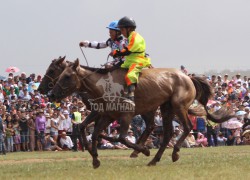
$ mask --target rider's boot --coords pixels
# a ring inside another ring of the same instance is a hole
[[[128,86],[128,96],[126,100],[123,101],[129,103],[134,106],[135,106],[134,98],[135,84],[132,84]]]

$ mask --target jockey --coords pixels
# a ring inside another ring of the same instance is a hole
[[[101,42],[93,41],[91,42],[87,40],[80,42],[79,46],[84,47],[86,47],[100,49],[108,47],[110,47],[112,52],[117,49],[118,49],[122,50],[125,45],[126,41],[121,35],[120,29],[117,27],[118,21],[112,21],[107,27],[109,30],[110,38],[106,41]],[[113,61],[108,64],[105,65],[106,68],[114,66],[119,66],[124,62],[124,58],[122,57],[115,57]]]
[[[135,21],[131,18],[127,17],[124,17],[119,20],[118,24],[118,28],[120,28],[122,35],[126,38],[128,38],[128,45],[121,50],[114,50],[112,53],[113,57],[121,57],[125,56],[125,60],[123,64],[120,66],[123,68],[128,68],[128,72],[125,77],[125,80],[128,87],[128,99],[132,101],[130,101],[134,106],[134,95],[135,87],[138,82],[139,73],[141,72],[142,68],[149,67],[151,66],[150,58],[148,58],[145,52],[146,47],[144,39],[139,33],[135,32],[136,26],[136,25]]]

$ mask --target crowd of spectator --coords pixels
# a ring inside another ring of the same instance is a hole
[[[86,109],[84,104],[76,94],[71,95],[64,99],[59,103],[51,102],[47,96],[39,93],[35,84],[39,84],[42,79],[41,75],[30,74],[28,78],[24,72],[19,76],[14,76],[13,73],[9,73],[8,78],[0,81],[0,153],[26,151],[56,151],[69,150],[76,151],[80,150],[84,151],[84,147],[82,141],[79,130],[76,125],[84,121],[90,112]],[[225,108],[236,113],[237,117],[233,121],[243,124],[236,127],[227,127],[227,122],[220,124],[213,123],[204,117],[199,117],[189,116],[193,125],[193,129],[183,143],[183,147],[200,147],[234,145],[245,145],[250,144],[250,116],[249,112],[250,108],[250,78],[244,76],[242,80],[240,73],[230,79],[226,73],[224,76],[219,75],[206,76],[207,79],[214,89],[214,96],[209,102],[207,106],[211,112],[217,111],[221,108]],[[145,144],[150,148],[157,148],[161,145],[163,128],[162,127],[162,118],[159,109],[155,115],[155,128]],[[145,129],[145,123],[142,116],[138,115],[133,118],[128,132],[127,139],[133,143],[136,142]],[[172,148],[180,137],[183,131],[177,116],[173,121],[174,133],[172,138],[167,147]],[[99,139],[98,148],[103,149],[129,149],[121,143],[114,143],[103,139]],[[111,137],[115,137],[119,136],[119,119],[116,119],[103,133]],[[91,141],[91,135],[93,131],[94,124],[92,122],[87,129],[88,140]]]

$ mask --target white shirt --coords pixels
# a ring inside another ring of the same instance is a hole
[[[66,119],[62,119],[60,116],[59,126],[58,124],[58,130],[66,130],[67,128],[67,124]]]
[[[58,129],[59,121],[59,117],[57,118],[51,118],[51,132],[58,132],[58,130],[53,127],[52,126],[52,120],[54,123],[54,127],[55,125]]]
[[[155,115],[154,121],[156,126],[163,126],[162,121],[162,116],[161,118],[158,114],[156,117]]]
[[[50,118],[46,118],[46,123],[45,124],[46,130],[45,128],[45,133],[50,133],[51,123],[51,122]]]
[[[127,136],[126,139],[132,143],[136,144],[134,143],[136,143],[136,140],[134,136]]]
[[[60,142],[61,146],[62,146],[66,145],[67,147],[72,148],[73,147],[73,143],[70,137],[68,136],[67,135],[65,140],[65,138],[60,138]]]
[[[65,121],[66,127],[66,129],[70,129],[66,132],[72,132],[72,124],[71,119],[68,115],[68,117]]]
[[[4,93],[0,92],[0,101],[3,102],[4,102],[4,98],[5,99],[3,94]]]

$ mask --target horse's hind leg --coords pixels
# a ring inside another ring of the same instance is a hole
[[[118,139],[119,141],[120,142],[130,148],[134,148],[132,149],[139,151],[137,152],[141,152],[145,155],[148,156],[150,155],[150,151],[146,147],[136,144],[132,143],[126,139],[128,130],[129,129],[129,125],[131,122],[131,120],[133,116],[134,115],[130,113],[127,113],[123,114],[120,118],[121,122],[120,123],[120,134]]]
[[[146,129],[144,130],[142,134],[139,138],[137,142],[138,145],[144,145],[151,132],[153,131],[154,127],[154,119],[155,111],[153,111],[146,114],[142,115],[141,115],[144,120],[146,125]],[[140,152],[136,151],[135,149],[131,154],[130,157],[134,158],[137,157]]]
[[[157,153],[153,159],[148,163],[148,166],[156,165],[157,162],[159,162],[166,148],[166,147],[170,140],[172,136],[173,132],[172,119],[173,121],[174,115],[173,110],[170,104],[168,103],[163,103],[165,104],[161,105],[161,110],[163,121],[163,142],[162,142],[160,147]]]
[[[173,150],[172,157],[172,161],[174,162],[178,160],[179,159],[179,155],[178,152],[179,152],[182,145],[185,139],[189,133],[192,128],[192,125],[190,120],[189,119],[187,112],[187,110],[183,109],[181,110],[177,112],[176,111],[177,115],[182,123],[184,132],[182,134],[180,138],[175,145]]]

